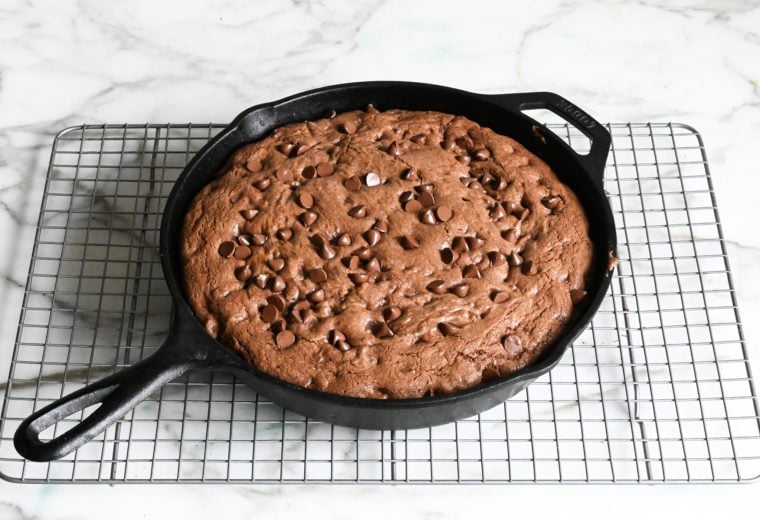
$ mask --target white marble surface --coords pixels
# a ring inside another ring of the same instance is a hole
[[[5,0],[0,3],[0,235],[5,240],[0,261],[0,369],[4,374],[10,356],[52,135],[65,126],[87,122],[225,122],[246,106],[319,85],[370,79],[393,79],[432,82],[483,92],[556,90],[603,121],[676,121],[696,126],[705,139],[746,330],[748,346],[757,371],[760,299],[760,236],[754,224],[760,220],[760,1],[537,1],[526,7],[474,0],[466,2],[385,0],[348,2],[268,1],[163,2],[33,1]],[[18,486],[0,482],[0,518],[67,519],[171,517],[202,518],[225,515],[231,518],[257,518],[274,514],[326,518],[387,518],[387,509],[401,515],[428,518],[460,517],[475,511],[530,513],[537,503],[547,513],[583,512],[584,516],[636,518],[655,512],[694,510],[697,517],[746,516],[746,507],[757,504],[754,486],[640,488],[620,487],[452,487],[346,486],[341,487],[171,486]]]

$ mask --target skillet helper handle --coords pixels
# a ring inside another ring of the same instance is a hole
[[[561,117],[580,131],[591,140],[590,152],[583,156],[574,151],[580,160],[593,176],[595,181],[602,189],[605,166],[611,143],[611,137],[606,128],[587,113],[566,99],[552,92],[534,92],[530,93],[520,93],[489,96],[501,102],[509,104],[514,109],[521,111],[535,109],[546,109]]]
[[[14,436],[14,444],[17,451],[24,457],[33,461],[51,461],[65,456],[92,439],[124,416],[140,402],[168,382],[198,366],[190,360],[179,361],[174,357],[160,351],[152,356],[106,378],[78,390],[37,411],[21,423]],[[97,403],[101,403],[98,408],[72,428],[49,441],[40,440],[40,434],[49,427],[71,415]]]

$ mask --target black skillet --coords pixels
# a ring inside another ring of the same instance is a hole
[[[197,153],[177,180],[165,206],[160,233],[160,252],[165,278],[173,298],[173,311],[169,336],[158,352],[126,369],[68,395],[39,410],[22,422],[13,438],[17,451],[29,460],[44,461],[61,458],[98,435],[166,383],[192,370],[230,371],[249,386],[281,406],[317,420],[354,427],[389,430],[428,427],[475,415],[510,398],[556,365],[567,348],[588,325],[604,297],[611,281],[607,255],[616,251],[616,237],[611,209],[603,190],[603,172],[610,144],[610,134],[585,112],[556,94],[545,92],[485,95],[434,85],[398,82],[364,82],[324,87],[247,109]],[[213,178],[237,148],[262,138],[281,125],[324,117],[331,109],[340,112],[364,108],[370,103],[380,109],[432,110],[465,116],[497,132],[514,138],[550,165],[562,181],[576,192],[589,218],[591,237],[595,245],[595,260],[588,278],[588,296],[564,335],[530,367],[456,394],[409,399],[386,400],[342,397],[296,386],[272,377],[249,365],[207,334],[190,309],[184,295],[178,241],[185,211],[196,193]],[[522,110],[545,108],[564,118],[591,139],[590,153],[580,156],[555,135],[524,114]],[[51,440],[40,440],[41,432],[70,415],[100,402],[100,406],[74,427]]]

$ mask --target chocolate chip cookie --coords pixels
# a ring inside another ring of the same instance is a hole
[[[239,149],[219,176],[197,194],[186,215],[181,240],[185,289],[189,302],[208,333],[266,373],[297,385],[340,395],[370,398],[409,398],[460,391],[529,365],[564,332],[576,306],[585,299],[585,279],[593,255],[586,217],[574,193],[544,163],[518,143],[462,117],[442,113],[393,110],[380,112],[372,108],[281,127],[264,139]]]

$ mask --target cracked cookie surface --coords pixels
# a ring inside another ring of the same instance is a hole
[[[539,159],[515,141],[461,117],[441,113],[394,110],[379,112],[371,108],[281,127],[262,140],[238,149],[219,176],[197,194],[186,215],[181,238],[185,290],[192,308],[209,333],[264,372],[297,385],[346,396],[377,398],[408,398],[459,391],[530,365],[562,332],[585,295],[584,279],[593,258],[586,217],[574,193]]]

